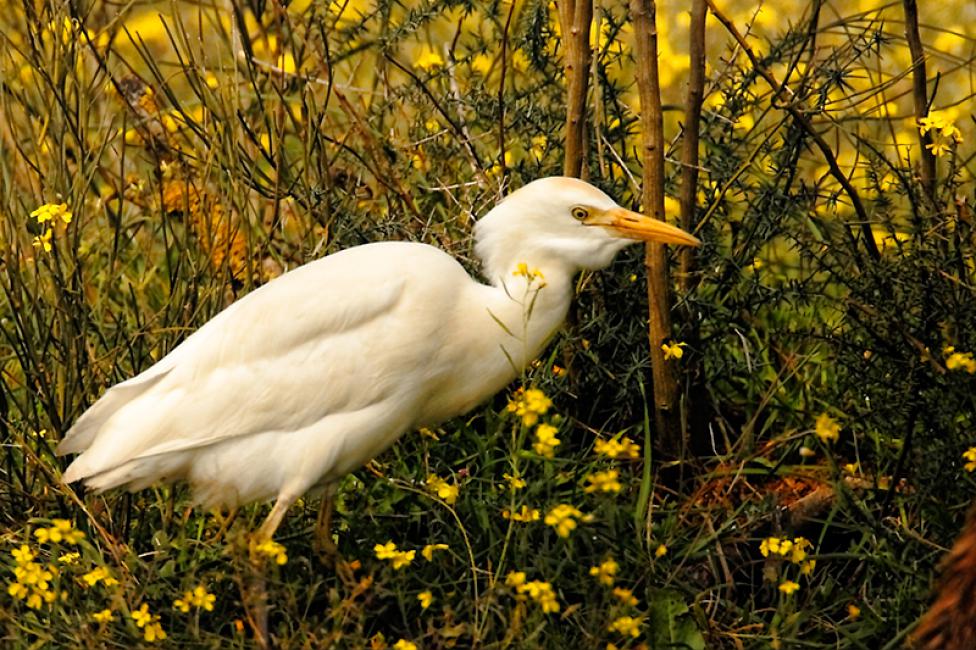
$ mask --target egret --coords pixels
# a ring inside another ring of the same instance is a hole
[[[623,208],[597,188],[575,178],[553,177],[536,180],[504,198],[474,225],[475,250],[489,284],[474,281],[454,258],[436,248],[421,243],[381,242],[353,247],[301,266],[259,288],[223,310],[146,371],[111,388],[76,420],[57,449],[59,455],[82,452],[62,474],[66,483],[82,480],[96,492],[119,486],[135,491],[161,481],[185,480],[193,487],[195,503],[217,507],[276,499],[258,535],[270,540],[290,505],[312,488],[334,489],[335,482],[393,444],[406,431],[435,424],[467,412],[510,383],[536,357],[563,322],[572,298],[575,273],[607,267],[620,250],[639,240],[696,246],[700,241],[680,229]]]

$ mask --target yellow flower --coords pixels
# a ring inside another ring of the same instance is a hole
[[[760,545],[760,551],[763,557],[768,557],[770,553],[779,554],[779,549],[780,539],[775,537],[770,537],[763,540]]]
[[[22,600],[26,598],[28,594],[28,590],[26,586],[19,582],[13,582],[8,585],[7,593],[15,599]]]
[[[145,626],[144,630],[144,640],[151,643],[157,641],[161,641],[166,639],[167,635],[159,622],[155,621]]]
[[[31,562],[36,558],[35,554],[26,544],[22,544],[19,548],[11,551],[11,554],[18,566],[24,566]]]
[[[934,156],[940,157],[951,150],[951,146],[947,143],[943,141],[938,141],[940,142],[935,142],[925,145],[926,149],[928,149]]]
[[[523,504],[520,511],[513,513],[508,510],[504,510],[502,513],[503,518],[525,523],[540,520],[541,514],[539,510],[535,508],[530,508],[526,505]]]
[[[53,234],[53,229],[48,228],[39,235],[34,237],[32,241],[32,246],[36,248],[41,248],[45,252],[50,252],[52,249],[52,244],[51,242]]]
[[[654,554],[656,558],[660,558],[664,556],[668,553],[668,549],[666,545],[660,544],[655,550]]]
[[[667,361],[671,359],[680,360],[683,356],[684,352],[683,349],[687,344],[683,342],[676,342],[672,340],[668,343],[664,343],[661,347],[664,353],[664,357]]]
[[[513,399],[507,406],[507,410],[513,413],[522,419],[523,424],[527,427],[531,427],[536,425],[540,415],[544,415],[548,410],[552,403],[543,391],[534,388],[526,390],[521,388],[516,391]]]
[[[533,445],[533,450],[541,456],[548,458],[554,458],[554,449],[562,443],[556,436],[558,429],[552,425],[546,424],[541,424],[535,429],[536,440]]]
[[[945,363],[948,370],[952,371],[963,370],[970,374],[976,373],[976,361],[973,357],[971,352],[958,352],[951,346],[947,346],[943,351],[946,356]]]
[[[478,54],[470,60],[470,65],[473,71],[483,76],[487,77],[492,65],[492,58],[485,54]]]
[[[183,593],[183,598],[174,600],[174,608],[185,613],[188,612],[191,606],[202,608],[206,611],[213,611],[216,598],[214,594],[209,593],[207,589],[204,585],[199,585],[192,591],[187,591]]]
[[[67,208],[66,202],[59,204],[44,204],[29,214],[35,218],[39,224],[60,219],[66,224],[71,222],[73,215]]]
[[[840,425],[826,413],[822,413],[816,420],[815,425],[815,434],[823,443],[834,442],[839,440]]]
[[[618,587],[614,587],[612,594],[624,604],[630,606],[637,606],[638,600],[633,594],[632,590]]]
[[[114,620],[114,615],[111,609],[107,608],[93,614],[92,617],[96,622],[102,623],[109,622]]]
[[[159,617],[149,613],[147,604],[143,602],[139,608],[131,613],[131,617],[135,622],[138,628],[143,628]]]
[[[537,280],[544,280],[544,274],[537,268],[532,268],[531,271],[525,262],[521,262],[517,264],[516,270],[512,274],[513,276],[524,277],[530,281]]]
[[[855,620],[859,617],[861,613],[861,609],[857,605],[853,604],[849,604],[847,609],[848,611],[848,616],[850,619]]]
[[[607,470],[588,475],[585,479],[589,484],[582,489],[586,493],[590,493],[598,491],[615,493],[621,490],[622,486],[618,479],[619,475],[619,470]]]
[[[440,54],[430,49],[425,49],[417,58],[414,63],[414,67],[428,72],[441,67],[444,65],[444,59]]]
[[[422,609],[426,609],[430,607],[434,599],[432,592],[428,590],[425,590],[417,595],[417,598],[420,602]]]
[[[963,459],[967,461],[964,467],[965,467],[966,471],[971,472],[976,471],[976,446],[970,448],[963,453]]]
[[[511,571],[506,576],[505,584],[508,586],[517,588],[526,583],[526,573],[519,571]]]
[[[518,490],[524,488],[526,484],[525,480],[517,476],[512,476],[507,473],[503,473],[503,477],[508,483],[512,491]]]
[[[598,566],[590,567],[589,574],[597,578],[601,584],[608,586],[612,586],[615,580],[615,576],[619,570],[619,564],[612,558],[608,558]]]
[[[179,599],[175,599],[173,603],[174,608],[181,612],[185,613],[189,612],[190,608],[190,592],[184,592],[184,598]]]
[[[374,550],[376,558],[381,560],[390,559],[394,557],[397,551],[397,547],[395,543],[390,541],[385,544],[377,544],[374,546]]]
[[[422,549],[421,554],[428,562],[432,561],[433,557],[433,553],[438,550],[446,550],[450,547],[446,544],[439,543],[437,544],[428,544]]]
[[[425,483],[429,491],[435,494],[450,505],[454,505],[459,495],[459,486],[455,484],[450,483],[434,474],[430,474],[427,478]]]
[[[800,588],[799,584],[791,580],[786,580],[778,586],[779,591],[788,596],[789,596],[796,592]]]
[[[807,560],[801,564],[801,568],[800,571],[801,575],[809,576],[812,575],[816,565],[816,560]]]
[[[791,548],[781,551],[784,556],[789,552],[791,555],[790,561],[795,564],[801,564],[807,557],[806,549],[811,548],[812,544],[809,540],[801,536],[802,537],[797,537],[792,540]],[[785,542],[789,540],[784,540]]]
[[[288,559],[285,547],[282,545],[272,540],[267,540],[255,546],[255,551],[259,554],[274,558],[276,564],[280,565],[284,565]]]
[[[640,457],[640,447],[627,436],[623,436],[619,440],[615,439],[607,440],[597,439],[594,445],[594,449],[596,453],[614,459],[628,457],[626,458],[636,459]]]
[[[96,567],[96,568],[82,576],[82,580],[90,587],[93,587],[101,581],[106,586],[112,586],[118,584],[118,581],[112,577],[109,571],[104,567]]]
[[[644,620],[640,617],[622,616],[616,619],[608,626],[608,630],[619,633],[624,636],[630,636],[636,639],[640,634],[640,627]]]
[[[558,536],[566,539],[577,526],[576,518],[584,521],[588,521],[592,520],[592,516],[586,516],[574,506],[567,504],[560,504],[551,508],[544,518],[544,523],[555,528]]]
[[[531,142],[531,147],[529,151],[530,156],[540,163],[544,159],[545,152],[548,146],[548,140],[546,136],[542,135],[532,137]]]
[[[69,552],[71,553],[66,553],[59,556],[58,561],[60,563],[68,565],[74,564],[80,557],[80,553],[76,552]]]
[[[408,640],[404,639],[400,639],[392,646],[393,650],[417,650],[418,646],[414,643]]]

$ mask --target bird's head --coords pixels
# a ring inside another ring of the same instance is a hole
[[[525,262],[530,265],[557,264],[572,272],[580,269],[595,270],[608,266],[619,251],[636,241],[643,241],[698,246],[699,240],[681,229],[623,208],[599,189],[583,181],[567,177],[548,177],[532,182],[509,195],[477,222],[475,229],[476,254],[484,261],[489,277],[507,276],[516,263]]]

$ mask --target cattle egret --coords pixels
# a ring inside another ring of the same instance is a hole
[[[457,261],[439,249],[420,243],[386,242],[362,245],[333,254],[291,271],[230,305],[146,371],[111,388],[77,420],[58,447],[59,455],[82,452],[63,473],[65,483],[82,480],[97,492],[121,485],[136,491],[159,481],[188,480],[199,504],[232,506],[273,498],[277,500],[258,534],[270,539],[290,505],[312,487],[329,487],[388,447],[408,430],[436,424],[472,409],[512,381],[563,323],[573,294],[573,277],[579,270],[605,268],[620,250],[638,240],[696,246],[699,240],[679,229],[622,208],[600,190],[580,180],[554,177],[537,180],[514,192],[486,214],[474,227],[475,249],[490,285],[474,281]]]

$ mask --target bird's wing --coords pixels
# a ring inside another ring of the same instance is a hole
[[[299,430],[329,414],[359,409],[376,402],[394,389],[395,375],[384,375],[384,367],[369,365],[371,360],[401,349],[411,350],[411,360],[401,359],[404,364],[422,364],[420,346],[391,331],[399,320],[394,315],[405,291],[410,266],[435,254],[458,266],[447,255],[430,247],[407,243],[392,251],[387,243],[352,248],[300,268],[255,291],[216,316],[145,373],[108,391],[72,428],[59,451],[86,450],[63,475],[66,482],[102,473],[129,461],[171,451],[192,449],[235,437],[268,431]],[[425,324],[417,333],[430,340],[431,332]]]

